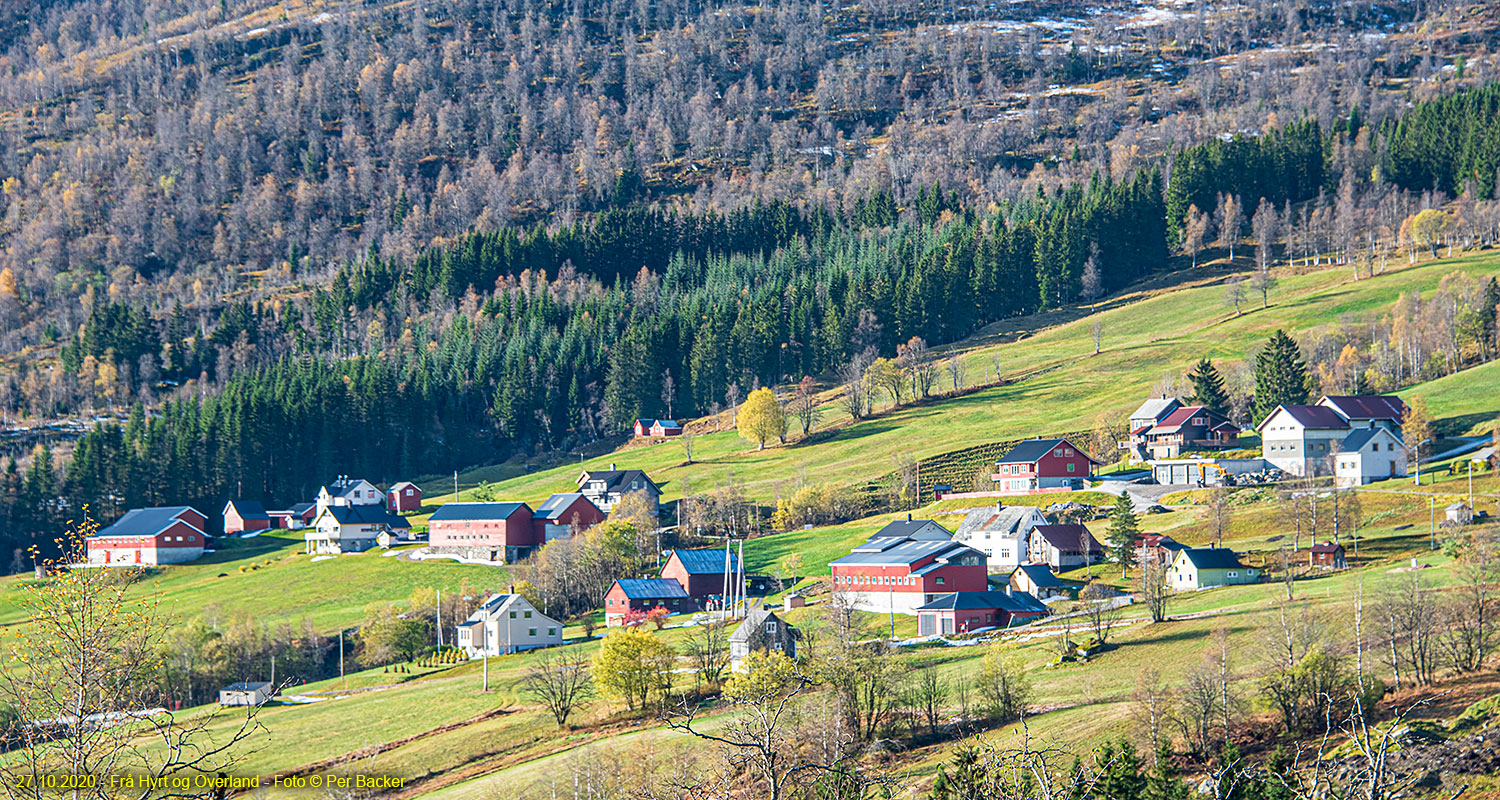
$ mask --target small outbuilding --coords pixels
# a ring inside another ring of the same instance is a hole
[[[1334,542],[1314,543],[1309,552],[1309,566],[1320,569],[1329,570],[1342,570],[1347,566],[1344,546]]]
[[[273,694],[272,684],[268,682],[237,682],[221,689],[219,693],[219,705],[224,706],[258,706],[264,704]]]
[[[395,484],[386,490],[387,508],[394,513],[401,514],[415,512],[421,509],[422,503],[422,489],[411,482],[404,481]]]
[[[1044,601],[1057,597],[1071,597],[1082,584],[1061,579],[1046,564],[1023,564],[1010,574],[1008,585],[1015,592],[1024,593]]]
[[[1034,596],[1008,588],[1004,591],[958,592],[940,595],[917,609],[919,636],[960,634],[993,627],[1007,628],[1047,616],[1050,610]]]
[[[1445,514],[1446,522],[1452,525],[1467,525],[1473,522],[1474,514],[1472,509],[1466,504],[1460,502],[1454,503],[1446,507]]]

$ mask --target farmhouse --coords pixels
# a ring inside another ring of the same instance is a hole
[[[376,546],[382,533],[393,533],[403,540],[409,538],[411,524],[402,517],[391,513],[377,502],[376,504],[348,505],[333,505],[323,508],[316,516],[312,526],[304,534],[307,554],[337,554],[362,552]]]
[[[1351,429],[1369,428],[1383,428],[1399,435],[1406,410],[1406,404],[1398,396],[1376,395],[1363,396],[1324,396],[1318,401],[1318,405],[1332,409],[1349,422]]]
[[[583,471],[577,481],[578,490],[606,512],[611,511],[627,494],[640,493],[645,498],[653,514],[658,513],[661,489],[641,470],[619,470],[613,462],[608,470]]]
[[[260,706],[268,700],[272,692],[272,684],[268,682],[238,682],[222,688],[219,693],[219,705],[224,706]]]
[[[337,505],[384,505],[384,494],[373,484],[368,481],[340,475],[334,482],[320,488],[316,498],[316,504],[320,510],[327,507]]]
[[[876,536],[830,564],[835,591],[843,594],[854,608],[867,611],[912,613],[937,595],[957,591],[982,591],[987,589],[985,556],[982,551],[948,540]]]
[[[1337,468],[1330,469],[1331,456],[1343,449],[1343,443],[1353,431],[1383,428],[1393,434],[1398,433],[1405,411],[1405,404],[1395,396],[1325,396],[1315,405],[1282,405],[1273,410],[1257,428],[1263,439],[1263,456],[1267,462],[1292,475],[1327,474]],[[1377,475],[1381,465],[1378,461],[1371,461]],[[1364,470],[1372,467],[1361,464],[1359,469]]]
[[[1203,406],[1184,406],[1176,409],[1140,435],[1144,442],[1144,448],[1151,459],[1168,459],[1177,458],[1185,452],[1191,451],[1234,447],[1242,430],[1221,414]]]
[[[1146,450],[1146,433],[1163,419],[1182,406],[1180,399],[1164,396],[1147,399],[1129,418],[1129,440],[1120,443],[1119,448],[1128,450],[1131,463],[1148,460],[1149,456]]]
[[[740,575],[740,564],[736,553],[718,548],[671,550],[660,574],[661,578],[673,580],[682,586],[688,595],[703,604],[709,600],[718,600],[724,596],[726,585],[726,572],[734,580]]]
[[[1047,616],[1050,612],[1042,602],[1032,595],[1007,587],[1003,592],[994,590],[952,593],[940,595],[917,609],[919,636],[973,632],[984,628],[997,627],[1007,628]]]
[[[576,532],[582,532],[604,521],[605,515],[601,509],[581,493],[556,493],[537,507],[533,515],[534,522],[540,528],[541,540],[545,542],[560,538],[569,538]]]
[[[1221,586],[1255,583],[1260,573],[1256,568],[1244,566],[1232,550],[1225,548],[1186,548],[1179,551],[1172,564],[1170,578],[1173,590],[1196,590]]]
[[[1357,429],[1350,433],[1340,442],[1336,453],[1334,473],[1336,485],[1342,488],[1364,485],[1375,481],[1407,476],[1408,472],[1408,455],[1403,442],[1388,427],[1379,427]]]
[[[620,625],[631,611],[645,612],[659,606],[674,614],[695,612],[701,609],[678,581],[664,578],[640,578],[636,579],[617,579],[606,594],[605,603],[606,626]]]
[[[633,428],[634,436],[638,438],[665,437],[678,436],[683,433],[683,426],[674,420],[660,419],[636,419]]]
[[[503,655],[521,651],[563,644],[563,624],[543,614],[521,595],[508,593],[488,597],[465,621],[457,626],[457,645],[471,658]]]
[[[1028,553],[1030,562],[1048,565],[1055,571],[1099,563],[1104,560],[1104,548],[1091,534],[1086,527],[1080,524],[1039,525],[1033,529],[1029,539]]]
[[[266,530],[272,527],[272,520],[262,505],[258,501],[232,500],[227,503],[222,512],[224,534],[229,535],[250,531]]]
[[[189,562],[202,556],[207,538],[202,529],[207,520],[202,513],[188,506],[132,509],[113,524],[86,539],[85,546],[90,565],[157,565]]]
[[[512,563],[524,557],[544,542],[534,521],[532,509],[523,502],[461,502],[442,505],[429,519],[429,551],[497,563]]]
[[[968,511],[953,537],[954,541],[966,544],[985,553],[989,570],[993,572],[1009,572],[1025,561],[1030,533],[1036,526],[1050,524],[1050,520],[1034,506],[1005,506],[998,502],[993,506],[979,507]]]
[[[1098,462],[1065,439],[1054,438],[1030,440],[1016,446],[997,462],[997,471],[992,477],[1001,492],[1017,494],[1043,489],[1080,489],[1085,479],[1091,477],[1093,468]]]
[[[422,505],[422,489],[411,482],[403,481],[393,485],[385,492],[387,508],[395,513],[402,514],[418,511]]]
[[[1043,601],[1058,597],[1069,597],[1081,587],[1081,583],[1060,579],[1046,564],[1021,564],[1011,573],[1007,585],[1014,592],[1027,594]]]
[[[744,670],[744,660],[753,651],[768,651],[779,652],[792,659],[796,659],[796,644],[801,632],[783,620],[772,611],[765,609],[753,609],[746,613],[745,619],[728,637],[731,670],[739,672]]]

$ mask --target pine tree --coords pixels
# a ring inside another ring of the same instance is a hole
[[[1283,330],[1278,329],[1272,335],[1256,359],[1254,420],[1263,420],[1280,405],[1304,404],[1308,399],[1310,382],[1308,372],[1297,344]]]
[[[1198,361],[1188,378],[1195,389],[1191,402],[1205,407],[1219,414],[1228,414],[1229,400],[1222,377],[1212,362],[1205,358]]]
[[[1131,497],[1123,491],[1117,498],[1110,514],[1110,522],[1106,532],[1106,539],[1115,560],[1122,568],[1122,576],[1128,574],[1128,569],[1137,562],[1136,541],[1140,535]]]

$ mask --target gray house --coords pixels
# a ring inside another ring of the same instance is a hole
[[[796,659],[796,640],[801,637],[798,630],[767,609],[750,610],[743,622],[731,633],[728,639],[731,667],[735,672],[744,670],[743,660],[753,651],[768,650],[780,652],[792,659]]]

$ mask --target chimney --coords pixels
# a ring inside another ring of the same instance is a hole
[[[912,514],[908,511],[906,515],[906,520],[908,521],[912,521]]]
[[[997,511],[1004,509],[1003,503],[1003,499],[997,499],[995,505]]]
[[[614,472],[617,468],[615,463],[611,462],[609,465],[609,470]]]
[[[1005,587],[1005,592],[1007,596],[1013,596],[1013,589],[1011,585],[1007,583]]]

